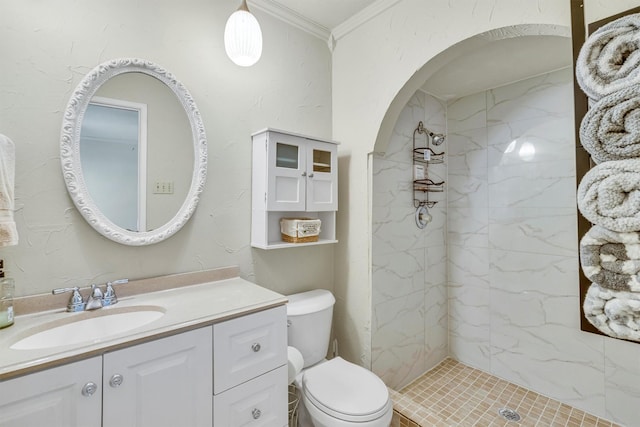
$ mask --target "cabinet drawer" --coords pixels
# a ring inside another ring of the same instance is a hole
[[[238,426],[249,427],[279,427],[287,425],[288,416],[287,371],[286,366],[282,366],[261,376],[213,397],[214,403],[214,426],[234,427]]]
[[[287,332],[286,327],[286,306],[281,306],[276,308],[220,323],[214,325],[213,339],[215,352],[214,361],[214,395],[222,392],[280,366],[286,365]]]

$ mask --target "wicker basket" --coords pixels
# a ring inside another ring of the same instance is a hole
[[[289,243],[304,243],[317,242],[319,237],[321,226],[321,219],[301,218],[281,218],[280,223],[282,240]]]
[[[298,427],[298,410],[299,398],[297,394],[296,389],[294,385],[290,385],[288,388],[288,415],[289,427]]]

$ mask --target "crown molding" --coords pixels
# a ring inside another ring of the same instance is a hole
[[[331,38],[334,45],[338,40],[365,23],[401,1],[402,0],[378,0],[342,23],[334,28],[331,32]]]
[[[277,3],[272,0],[249,0],[248,2],[251,8],[257,9],[281,20],[318,38],[324,41],[328,40],[331,34],[329,29],[303,16],[296,12]]]

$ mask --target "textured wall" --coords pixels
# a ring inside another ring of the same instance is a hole
[[[577,232],[575,198],[575,143],[573,131],[572,70],[565,69],[459,99],[448,106],[449,152],[449,221],[448,225],[449,265],[450,353],[458,360],[585,410],[630,426],[637,424],[637,409],[632,402],[640,398],[639,375],[640,346],[630,343],[580,331]]]
[[[327,246],[266,252],[250,248],[250,221],[251,133],[268,126],[324,137],[331,137],[331,56],[324,42],[267,15],[256,13],[264,33],[264,55],[257,65],[247,69],[234,66],[223,51],[223,29],[227,18],[237,7],[236,2],[189,0],[184,2],[147,0],[71,1],[8,0],[2,2],[0,17],[2,64],[0,71],[0,131],[13,139],[17,146],[16,201],[20,246],[2,249],[0,253],[16,282],[16,294],[23,295],[47,292],[54,287],[81,285],[122,277],[137,278],[239,264],[243,277],[284,293],[318,287],[333,288],[333,247]],[[103,61],[124,56],[141,57],[166,67],[190,90],[200,110],[209,139],[208,180],[197,210],[187,226],[167,241],[147,247],[124,247],[100,236],[80,217],[66,191],[59,161],[59,137],[63,111],[71,93],[84,74]]]
[[[584,6],[585,22],[589,23],[594,22],[612,15],[623,12],[632,8],[640,6],[640,1],[636,0],[618,0],[614,1],[608,0],[583,0]]]
[[[417,92],[402,111],[396,125],[386,153],[373,155],[372,202],[373,241],[372,246],[372,370],[383,379],[388,386],[398,390],[444,359],[448,353],[446,254],[446,230],[447,216],[446,193],[429,193],[429,200],[439,201],[430,211],[434,220],[423,229],[416,227],[412,188],[413,172],[412,150],[414,130],[420,121],[433,133],[444,133],[446,129],[446,104],[423,92]],[[429,165],[427,169],[428,177],[436,182],[446,180],[446,163]],[[425,147],[426,136],[416,133],[416,147]],[[437,147],[430,145],[436,152],[447,151],[445,143]]]

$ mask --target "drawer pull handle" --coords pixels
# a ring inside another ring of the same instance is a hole
[[[258,408],[254,408],[252,411],[252,415],[253,419],[257,420],[261,416],[261,412]]]
[[[97,385],[93,382],[87,382],[82,389],[82,395],[88,397],[93,395],[97,390]]]
[[[253,343],[251,347],[254,352],[259,352],[261,348],[261,345],[258,343]]]
[[[123,382],[123,376],[119,374],[114,374],[110,379],[109,383],[111,387],[116,388],[120,386]]]

